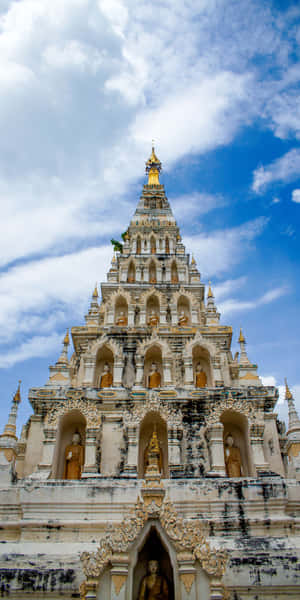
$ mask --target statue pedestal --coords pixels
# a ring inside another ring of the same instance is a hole
[[[158,508],[162,505],[164,498],[165,494],[165,490],[161,481],[161,474],[156,472],[157,473],[149,473],[149,472],[145,474],[145,483],[141,490],[142,497],[146,507],[154,503]]]

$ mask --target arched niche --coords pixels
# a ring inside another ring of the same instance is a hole
[[[224,450],[225,448],[226,440],[229,434],[231,434],[234,440],[234,445],[239,448],[240,452],[242,468],[242,476],[246,477],[255,476],[255,468],[253,463],[249,431],[248,420],[246,416],[233,410],[227,410],[221,415],[220,420],[224,426],[223,433],[223,438]]]
[[[147,299],[146,308],[146,320],[147,324],[151,326],[155,326],[159,323],[160,319],[160,306],[158,298],[155,294],[153,294]]]
[[[163,577],[167,584],[168,588],[168,600],[174,600],[175,596],[174,591],[174,570],[166,544],[164,543],[156,525],[153,522],[148,530],[147,534],[145,535],[141,546],[136,554],[135,566],[134,566],[132,575],[132,600],[139,600],[140,591],[143,578],[148,575],[148,564],[150,560],[155,560],[159,562],[159,574]]]
[[[145,454],[154,430],[156,430],[162,454],[162,478],[169,478],[168,459],[168,438],[166,422],[162,419],[158,412],[152,412],[147,413],[140,426],[139,439],[138,471],[138,477],[142,479],[145,475]]]
[[[128,305],[126,299],[122,296],[118,296],[115,303],[115,325],[120,326],[126,326],[128,322]]]
[[[52,472],[52,477],[59,479],[63,479],[64,475],[65,461],[65,454],[67,446],[72,443],[72,438],[74,433],[77,432],[80,434],[80,443],[85,449],[86,424],[86,420],[84,416],[80,411],[75,409],[60,417],[57,432],[56,444],[54,454]],[[83,465],[84,463],[84,451],[83,453]]]
[[[172,263],[171,268],[171,283],[175,283],[175,284],[179,282],[177,266],[175,259]]]
[[[177,308],[178,322],[179,326],[186,326],[190,325],[191,321],[190,302],[188,298],[184,296],[179,296],[177,303]]]
[[[128,268],[127,279],[127,283],[134,283],[136,279],[136,271],[134,261],[130,261],[129,267]]]
[[[101,385],[104,383],[100,380],[103,376],[105,371],[110,373],[113,377],[114,361],[114,357],[113,353],[111,349],[105,345],[98,349],[96,357],[95,373],[94,378],[94,386],[99,388],[102,387],[111,387],[108,385]],[[108,369],[104,367],[108,364]]]
[[[136,254],[141,254],[141,249],[142,245],[141,238],[140,236],[137,236],[136,245]]]
[[[169,238],[168,235],[165,239],[165,250],[166,254],[170,254],[170,245]]]
[[[161,387],[163,384],[163,372],[162,357],[162,353],[161,349],[158,345],[154,344],[146,351],[144,361],[144,383],[145,387],[150,387],[149,378],[150,379],[154,364],[156,370],[160,375],[160,385],[155,386],[150,386],[152,387]]]
[[[151,254],[156,254],[156,240],[154,236],[152,235],[150,239],[150,248]]]
[[[204,371],[206,379],[205,385],[199,387],[213,387],[212,367],[211,366],[210,356],[208,350],[200,345],[195,345],[192,352],[194,384],[197,388],[196,382],[197,384],[196,380],[197,372],[200,370]]]
[[[156,266],[155,262],[152,260],[149,265],[149,283],[155,284],[157,283],[157,279]]]

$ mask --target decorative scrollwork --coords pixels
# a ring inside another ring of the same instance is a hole
[[[132,411],[126,411],[123,416],[124,422],[126,426],[130,425],[134,425],[138,426],[148,412],[158,412],[166,422],[168,426],[172,426],[177,427],[182,425],[182,416],[181,411],[176,411],[170,407],[168,403],[161,400],[158,393],[154,390],[150,392],[148,397],[145,402],[137,404]]]
[[[52,427],[57,427],[58,422],[60,417],[69,412],[73,410],[77,410],[81,412],[85,417],[87,422],[87,427],[94,427],[101,424],[101,416],[97,407],[94,402],[87,399],[77,398],[69,398],[68,400],[59,402],[55,402],[48,413],[47,417],[48,421],[48,425]]]

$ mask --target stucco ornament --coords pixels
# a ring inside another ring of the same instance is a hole
[[[219,423],[222,413],[227,410],[231,410],[240,413],[244,415],[248,418],[250,422],[262,420],[263,422],[263,417],[260,416],[260,412],[257,408],[257,406],[246,398],[239,397],[233,398],[230,392],[227,397],[219,399],[214,399],[213,403],[208,407],[207,424],[214,424]]]
[[[152,412],[157,412],[166,422],[170,426],[175,426],[177,427],[182,425],[182,416],[181,411],[176,411],[170,407],[168,403],[161,400],[158,392],[154,390],[149,392],[149,395],[144,403],[136,404],[132,411],[126,411],[123,416],[124,422],[126,426],[131,425],[139,425],[147,413]]]
[[[142,342],[139,342],[137,349],[137,357],[144,359],[146,353],[149,348],[153,346],[159,346],[162,352],[162,357],[172,359],[172,352],[170,347],[166,341],[158,335],[156,331],[154,331],[151,336],[152,337]]]
[[[71,411],[76,410],[80,411],[84,416],[87,422],[87,427],[94,427],[100,425],[101,421],[101,416],[98,408],[94,402],[87,399],[69,398],[68,400],[60,402],[55,402],[51,408],[47,416],[49,426],[57,427],[58,423],[60,417],[66,414]]]
[[[165,500],[160,508],[157,504],[147,506],[140,498],[129,515],[118,525],[110,525],[100,543],[98,550],[94,553],[85,552],[81,554],[84,572],[87,578],[100,577],[104,569],[111,561],[114,554],[126,553],[139,534],[142,530],[148,519],[158,519],[178,552],[187,551],[191,552],[194,558],[199,560],[202,566],[208,574],[221,577],[224,573],[228,559],[226,551],[211,549],[205,536],[202,522],[198,519],[187,520],[180,517],[169,500]]]

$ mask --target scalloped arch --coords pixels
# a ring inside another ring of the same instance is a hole
[[[121,348],[118,343],[111,340],[106,336],[102,336],[101,338],[91,343],[88,350],[88,354],[96,357],[97,354],[99,349],[104,346],[111,350],[115,358],[123,359],[123,352]]]
[[[117,300],[119,297],[123,297],[126,301],[128,305],[132,302],[131,294],[124,289],[120,287],[117,290],[110,295],[112,296],[110,296],[107,304],[112,303],[114,307]]]
[[[156,295],[158,298],[160,306],[165,306],[167,305],[167,301],[164,295],[157,289],[153,286],[150,289],[146,291],[141,295],[139,303],[142,305],[146,306],[148,298],[152,296],[152,295]]]
[[[216,356],[217,351],[216,347],[213,343],[209,342],[203,338],[203,336],[198,332],[195,336],[195,337],[188,341],[185,346],[184,351],[184,352],[188,357],[192,357],[194,347],[200,346],[208,351],[211,358]]]
[[[137,357],[140,357],[145,356],[146,353],[152,346],[157,345],[161,348],[163,358],[170,358],[172,354],[169,346],[167,342],[161,339],[157,334],[153,334],[150,339],[143,341],[145,342],[140,342],[137,348]]]
[[[199,304],[197,300],[193,294],[191,292],[187,291],[181,286],[180,289],[173,294],[171,300],[172,303],[177,305],[178,300],[181,296],[186,297],[189,301],[191,306],[198,308],[199,308]]]

